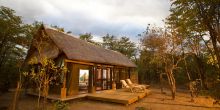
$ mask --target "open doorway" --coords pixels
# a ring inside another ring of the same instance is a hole
[[[80,68],[79,79],[79,93],[88,93],[88,87],[89,81],[88,83],[89,79],[89,70],[81,69]]]

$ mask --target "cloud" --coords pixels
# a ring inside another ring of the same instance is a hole
[[[15,10],[17,14],[23,17],[24,22],[30,23],[36,20],[41,21],[47,24],[51,24],[56,25],[63,27],[67,30],[71,31],[75,34],[80,34],[90,32],[96,36],[102,36],[107,33],[122,36],[128,36],[134,39],[137,34],[143,32],[149,23],[158,25],[159,26],[164,26],[162,21],[169,13],[169,0],[108,0],[36,0],[1,0],[0,2],[3,6],[7,6]]]

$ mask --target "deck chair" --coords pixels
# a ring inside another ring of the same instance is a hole
[[[126,82],[125,80],[120,80],[122,84],[122,88],[125,88],[130,90],[130,92],[144,92],[146,90],[142,88],[137,86],[129,86]]]
[[[130,86],[138,86],[144,89],[147,89],[151,86],[149,85],[143,85],[131,83],[133,82],[129,79],[126,79],[127,84]]]

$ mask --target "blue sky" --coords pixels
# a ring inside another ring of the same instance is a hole
[[[75,35],[86,33],[91,33],[95,36],[94,40],[100,40],[102,36],[106,35],[107,33],[112,34],[118,36],[125,36],[129,37],[132,41],[137,41],[137,35],[145,30],[148,24],[153,24],[157,26],[162,26],[164,25],[162,21],[164,19],[169,15],[170,0],[0,0],[0,4],[11,8],[15,10],[17,15],[22,16],[25,23],[31,23],[36,20],[38,21],[42,21],[46,24],[51,25],[49,24],[57,25],[61,27],[64,27],[66,31],[71,31]]]

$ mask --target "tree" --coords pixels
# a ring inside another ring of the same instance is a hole
[[[116,36],[107,34],[108,35],[101,37],[103,38],[103,42],[102,45],[104,48],[112,50],[117,51],[125,55],[130,58],[132,58],[136,57],[136,47],[134,42],[131,42],[129,38],[124,36],[125,37],[122,37],[119,39],[116,38]]]
[[[141,51],[146,53],[147,52],[151,53],[151,58],[149,62],[149,65],[156,65],[154,74],[156,74],[156,76],[159,80],[160,74],[165,73],[166,73],[170,89],[172,94],[172,98],[175,99],[176,87],[176,81],[174,75],[175,70],[178,69],[178,65],[179,63],[183,58],[180,53],[180,46],[181,42],[172,30],[169,30],[156,27],[152,27],[154,28],[148,30],[148,32],[144,32],[144,35],[142,35],[143,38],[141,39],[142,43],[142,49]],[[143,57],[143,55],[140,56]]]
[[[154,27],[150,28],[149,26],[150,26],[149,24],[147,29],[141,36],[140,42],[141,42],[140,52],[140,56],[138,66],[140,79],[143,79],[141,80],[144,84],[146,79],[149,84],[152,80],[155,83],[159,81],[159,74],[164,72],[163,68],[164,68],[161,62],[162,61],[162,53],[165,53],[165,49],[167,48],[165,45],[165,39],[162,37],[164,33],[163,29],[158,27]]]
[[[32,38],[38,27],[37,27],[39,23],[37,22],[31,25],[23,23],[20,16],[15,16],[15,11],[9,8],[2,6],[0,8],[0,36],[0,67],[1,71],[0,74],[0,80],[1,92],[3,88],[4,89],[6,90],[11,86],[15,86],[17,80],[22,78],[18,74],[21,73],[22,66],[26,53]],[[16,91],[13,100],[12,109],[15,109],[20,90],[22,86],[23,86],[21,81],[18,81]]]
[[[24,59],[25,53],[26,55],[26,50],[29,44],[30,36],[28,36],[26,35],[27,29],[27,25],[25,25],[23,24],[20,16],[16,16],[15,13],[15,11],[9,8],[2,6],[0,8],[0,33],[0,70],[1,68],[0,77],[4,79],[0,79],[0,83],[1,85],[3,80],[4,80],[9,83],[15,81],[16,81],[18,74],[17,74],[19,70],[19,66]]]
[[[180,32],[181,30],[185,30],[185,33],[186,31],[188,36],[190,34],[188,33],[195,35],[192,37],[200,37],[202,40],[204,35],[209,36],[211,41],[214,52],[213,53],[211,49],[209,49],[209,51],[212,55],[213,59],[215,54],[217,62],[218,67],[219,69],[220,61],[220,57],[218,43],[220,43],[220,36],[219,32],[220,28],[219,26],[220,18],[220,13],[219,15],[220,9],[220,1],[218,0],[208,0],[210,1],[204,0],[192,0],[188,1],[182,0],[173,0],[172,3],[170,16],[168,18],[169,24],[172,24],[173,28]],[[209,48],[208,45],[207,48]]]
[[[118,46],[116,50],[127,56],[128,58],[132,58],[136,57],[136,47],[134,42],[130,41],[130,39],[129,38],[124,36],[125,37],[121,37],[118,41]]]
[[[66,32],[66,30],[64,28],[57,25],[50,25],[50,26],[60,32],[65,32],[68,33],[66,34],[71,34],[73,32],[69,31]],[[42,22],[41,24],[43,24]],[[36,23],[36,22],[35,21],[35,23]]]
[[[107,34],[106,35],[102,37],[103,41],[102,45],[104,48],[112,50],[116,50],[117,40],[116,36]]]
[[[84,33],[86,34],[81,34],[79,38],[80,38],[80,39],[93,44],[99,46],[100,46],[100,43],[98,42],[96,42],[92,40],[93,38],[92,34],[90,33]]]
[[[86,34],[81,34],[79,38],[88,42],[94,42],[92,41],[93,37],[91,34],[92,33],[84,33]]]
[[[45,108],[45,105],[46,103],[49,90],[49,86],[52,85],[58,85],[60,80],[61,74],[63,74],[67,72],[67,68],[65,67],[58,67],[54,62],[52,59],[48,59],[45,57],[40,56],[40,65],[38,59],[36,58],[31,59],[31,62],[30,60],[29,65],[31,65],[30,73],[26,72],[23,73],[24,76],[28,79],[35,84],[38,90],[38,104],[37,106],[39,109],[40,105],[40,97],[43,96],[44,98],[43,108]],[[36,70],[36,66],[37,64],[39,68],[37,69]]]
[[[33,84],[37,87],[38,91],[38,110],[40,106],[40,97],[43,96],[44,98],[43,109],[45,107],[45,103],[46,103],[49,90],[49,86],[54,84],[58,85],[60,82],[61,78],[61,74],[65,74],[67,72],[67,68],[64,66],[60,66],[56,65],[53,59],[49,59],[45,56],[42,55],[42,49],[44,48],[44,44],[43,41],[46,40],[50,39],[49,36],[45,35],[42,31],[42,37],[40,38],[37,36],[34,37],[32,41],[32,47],[33,45],[35,49],[36,47],[37,53],[38,53],[36,57],[33,58],[28,61],[28,64],[30,67],[28,71],[30,72],[23,72],[24,77],[34,83],[31,84]]]

